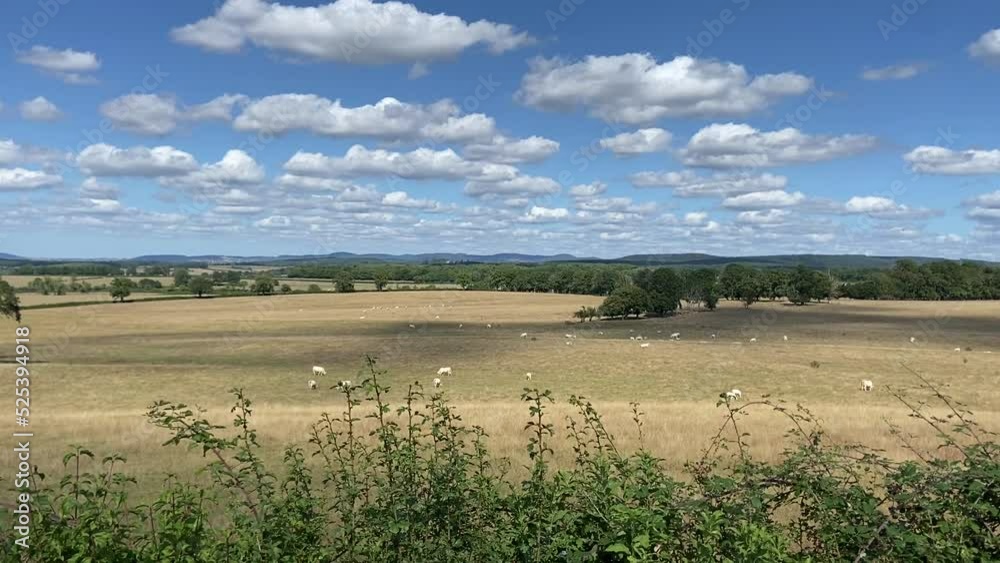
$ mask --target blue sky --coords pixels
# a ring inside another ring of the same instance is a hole
[[[124,257],[150,253],[295,254],[321,252],[520,252],[609,256],[631,253],[706,252],[717,254],[832,253],[908,254],[1000,259],[1000,142],[996,137],[996,92],[1000,90],[1000,6],[994,2],[721,0],[712,2],[460,2],[375,3],[365,0],[277,4],[259,0],[215,2],[52,2],[0,4],[5,36],[0,99],[0,251],[35,257]]]

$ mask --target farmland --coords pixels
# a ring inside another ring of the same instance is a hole
[[[737,386],[749,401],[766,395],[804,404],[821,417],[833,440],[863,442],[901,458],[909,455],[890,433],[885,419],[908,426],[905,410],[885,389],[914,387],[917,382],[903,364],[944,384],[948,392],[968,405],[988,428],[1000,428],[1000,393],[993,384],[1000,373],[1000,304],[993,302],[920,303],[839,301],[796,307],[781,303],[760,303],[750,309],[726,301],[714,312],[687,308],[672,318],[570,323],[570,314],[582,305],[596,305],[600,298],[565,295],[440,291],[403,292],[295,295],[97,305],[28,311],[33,350],[32,411],[42,469],[55,470],[67,445],[85,444],[104,454],[115,450],[129,458],[129,470],[141,476],[191,473],[205,462],[197,454],[185,455],[160,446],[164,436],[143,422],[145,408],[158,398],[203,406],[211,419],[224,424],[230,419],[228,388],[243,387],[257,404],[255,418],[264,444],[276,457],[284,444],[306,442],[308,427],[325,411],[340,412],[343,395],[329,388],[342,378],[360,382],[364,354],[377,355],[396,401],[415,380],[429,387],[438,367],[451,365],[456,375],[445,378],[443,390],[468,422],[485,426],[498,453],[520,462],[524,457],[526,406],[519,401],[526,371],[534,373],[531,385],[555,392],[559,420],[570,411],[565,400],[573,393],[591,398],[625,445],[635,447],[629,401],[639,401],[647,415],[647,446],[666,459],[666,467],[680,475],[684,462],[698,457],[725,414],[716,404],[719,392]],[[766,459],[780,454],[785,424],[772,415],[760,414],[747,425],[755,453]],[[306,389],[312,365],[323,365],[329,374],[316,392]],[[875,381],[875,393],[861,393],[857,387],[862,377]],[[922,430],[916,444],[931,445],[934,437]],[[634,336],[643,336],[651,346],[641,349]],[[14,323],[4,320],[1,328],[11,333]],[[667,339],[672,332],[682,333],[679,342]],[[569,451],[557,451],[557,459],[568,459]]]

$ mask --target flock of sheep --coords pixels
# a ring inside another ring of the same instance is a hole
[[[440,388],[443,384],[442,376],[450,376],[454,374],[451,366],[445,366],[437,370],[437,376],[432,381],[433,388]],[[727,402],[742,400],[743,394],[740,390],[735,388],[720,394]],[[639,342],[640,349],[649,349],[651,345],[647,338],[640,335],[630,336],[630,340]],[[864,392],[870,392],[874,390],[874,382],[869,379],[862,379],[860,383],[860,390]],[[325,368],[321,366],[313,366],[312,371],[314,377],[327,376]],[[572,345],[577,338],[575,334],[567,333],[565,336],[567,345]],[[681,337],[681,332],[674,332],[669,335],[669,341],[679,341]],[[318,389],[317,379],[310,379],[307,387],[311,390]],[[339,382],[338,387],[349,388],[352,383],[348,380]],[[527,371],[524,376],[525,381],[532,381],[532,373]],[[519,338],[524,339],[529,338],[529,332],[521,332]],[[912,345],[917,342],[916,337],[911,336],[909,340]],[[390,309],[390,307],[372,307],[371,310]],[[492,323],[486,323],[485,328],[490,329],[495,328]],[[758,339],[752,336],[747,342],[756,343]],[[789,341],[788,334],[781,337],[785,343]],[[410,323],[408,328],[415,329],[416,325]],[[710,334],[712,339],[717,339],[717,334]],[[366,319],[365,315],[361,315],[360,319]],[[459,324],[458,328],[463,328],[464,324]],[[599,331],[598,335],[604,335],[603,331]],[[960,352],[961,348],[953,349]],[[394,309],[400,309],[397,305]]]

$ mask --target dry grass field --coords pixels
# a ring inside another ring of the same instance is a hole
[[[165,437],[143,421],[144,408],[158,398],[200,405],[216,423],[229,423],[230,387],[243,386],[257,405],[255,416],[262,440],[276,458],[285,443],[305,443],[307,429],[324,411],[340,412],[343,397],[330,387],[343,378],[359,382],[364,353],[378,356],[397,401],[414,380],[428,386],[441,365],[454,368],[442,387],[468,423],[482,425],[490,432],[495,451],[513,458],[515,471],[523,464],[527,407],[519,401],[526,371],[533,372],[532,386],[551,389],[559,401],[552,411],[561,430],[570,393],[591,397],[625,448],[637,446],[628,402],[639,401],[646,416],[646,444],[680,474],[684,462],[700,455],[726,414],[716,403],[719,392],[737,386],[751,402],[766,395],[805,405],[822,418],[832,440],[867,443],[900,458],[908,454],[888,431],[887,419],[915,431],[919,447],[934,447],[933,435],[913,422],[885,387],[913,388],[918,383],[903,364],[945,385],[946,391],[970,407],[984,426],[1000,431],[1000,302],[838,302],[796,307],[780,303],[759,303],[748,310],[728,302],[712,313],[689,310],[667,319],[567,323],[572,312],[583,305],[597,305],[599,297],[450,291],[409,292],[300,295],[98,305],[27,311],[25,322],[31,327],[33,452],[43,470],[57,470],[68,444],[86,444],[102,455],[114,451],[124,454],[146,490],[156,489],[158,477],[170,472],[188,475],[205,463],[198,453],[159,446]],[[762,411],[744,422],[756,455],[771,459],[783,449],[784,420]],[[11,361],[14,322],[1,320],[0,334],[7,334],[8,350],[0,350],[0,360]],[[313,365],[323,365],[328,373],[317,392],[306,389]],[[861,393],[860,379],[873,379],[875,392]],[[629,339],[638,334],[649,340],[648,349]],[[10,467],[10,448],[4,448],[0,460]],[[557,458],[569,460],[570,451],[557,448]],[[681,332],[679,342],[667,339],[671,332]]]

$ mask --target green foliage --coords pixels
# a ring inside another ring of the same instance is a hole
[[[145,278],[138,280],[137,284],[138,288],[145,291],[153,290],[162,289],[162,285],[161,281]]]
[[[114,301],[122,302],[131,294],[131,290],[136,286],[133,281],[124,277],[116,277],[111,282],[109,292]]]
[[[174,282],[173,282],[175,287],[184,287],[188,285],[191,281],[192,277],[188,269],[179,267],[175,268],[173,276]]]
[[[200,298],[206,293],[212,292],[213,286],[213,281],[211,277],[206,274],[203,274],[199,276],[191,278],[187,284],[189,290]]]
[[[265,273],[258,276],[251,287],[252,292],[258,295],[269,295],[273,294],[276,286],[276,282],[270,274]]]
[[[62,278],[45,276],[46,277],[36,278],[28,284],[28,289],[32,291],[40,293],[44,295],[65,295],[69,288]]]
[[[578,319],[582,322],[591,320],[599,316],[598,309],[594,307],[590,306],[583,306],[573,314],[574,318]]]
[[[355,291],[354,280],[349,271],[345,269],[338,272],[332,279],[336,292],[341,293],[349,293]]]
[[[709,309],[714,309],[719,299],[718,274],[716,270],[709,268],[701,268],[685,272],[684,277],[684,290],[685,298],[688,302],[696,303]]]
[[[317,284],[310,284],[308,287],[308,291],[312,293],[318,293],[323,291],[321,287]]]
[[[0,316],[14,318],[17,322],[21,322],[21,313],[20,302],[13,287],[6,281],[0,280]]]
[[[286,284],[281,284],[280,289],[281,293],[285,294],[289,294],[293,291],[290,285]]]
[[[65,476],[52,486],[36,469],[31,478],[33,523],[30,558],[34,561],[299,561],[434,562],[695,561],[996,561],[1000,556],[1000,453],[993,434],[975,424],[970,413],[920,376],[922,399],[890,392],[940,436],[939,454],[913,450],[915,461],[895,462],[863,447],[832,442],[808,410],[768,399],[734,405],[719,401],[725,420],[702,458],[686,465],[688,476],[680,481],[668,476],[665,463],[644,448],[645,413],[632,404],[636,451],[625,452],[587,397],[568,397],[573,411],[563,432],[548,412],[555,398],[548,390],[524,388],[529,476],[515,483],[507,475],[509,460],[492,457],[484,430],[466,426],[441,392],[426,395],[418,383],[407,387],[398,405],[389,404],[383,373],[369,357],[365,381],[344,390],[341,414],[325,414],[311,427],[307,446],[286,448],[280,468],[266,465],[252,421],[254,406],[241,390],[234,389],[233,421],[227,426],[214,424],[188,405],[158,401],[148,409],[148,420],[170,435],[163,447],[184,446],[207,458],[208,487],[167,477],[158,498],[147,504],[130,503],[129,490],[136,484],[123,470],[126,459],[112,454],[98,463],[93,452],[76,445],[64,458]],[[788,448],[776,463],[758,462],[750,455],[747,417],[759,410],[784,418],[789,425]],[[572,465],[558,470],[550,462],[555,440],[567,439],[573,451]],[[0,559],[17,560],[11,525],[0,526]],[[946,419],[929,413],[929,399],[950,413]]]
[[[764,273],[750,267],[738,264],[730,264],[724,268],[719,279],[719,288],[723,296],[729,299],[741,301],[746,309],[760,300],[767,290],[767,278]]]
[[[790,274],[787,291],[788,300],[797,305],[803,305],[813,300],[830,299],[832,295],[832,281],[829,276],[822,272],[807,269],[804,265],[800,265]]]
[[[390,278],[390,272],[386,269],[378,269],[373,273],[372,278],[374,284],[377,291],[384,291],[388,285]]]
[[[633,315],[637,318],[645,312],[649,310],[650,304],[649,294],[643,289],[637,286],[625,286],[614,290],[605,300],[599,308],[601,316],[613,318],[625,318]]]

